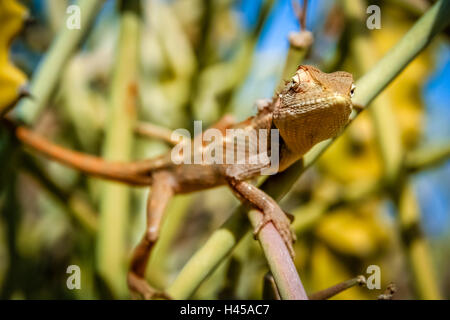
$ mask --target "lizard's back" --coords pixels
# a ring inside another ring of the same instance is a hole
[[[177,188],[183,193],[206,189],[226,184],[226,177],[234,177],[246,180],[260,175],[260,169],[270,166],[268,150],[270,150],[270,131],[272,124],[272,116],[270,110],[263,111],[254,116],[223,130],[211,129],[206,130],[203,134],[201,143],[190,143],[191,147],[190,157],[185,157],[183,163],[175,163],[173,151],[164,157],[170,156],[170,167],[176,179]],[[182,149],[178,156],[182,157],[186,149]]]

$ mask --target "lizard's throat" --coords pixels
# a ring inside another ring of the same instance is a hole
[[[274,111],[273,123],[279,130],[280,135],[290,150],[294,152],[299,156],[303,156],[307,152],[316,144],[322,141],[337,136],[347,123],[352,109],[350,98],[340,95],[334,95],[328,99],[324,99],[319,103],[312,103],[297,101],[295,105],[291,101],[282,101],[281,107]],[[290,107],[282,107],[283,105]]]

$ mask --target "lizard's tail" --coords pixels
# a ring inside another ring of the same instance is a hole
[[[35,150],[45,156],[88,174],[102,178],[121,182],[134,185],[146,186],[152,184],[152,172],[165,166],[163,157],[126,163],[116,162],[108,162],[99,157],[89,155],[79,152],[70,150],[56,145],[34,132],[24,126],[18,126],[8,120],[2,119],[7,126],[12,129],[16,137],[19,141]]]

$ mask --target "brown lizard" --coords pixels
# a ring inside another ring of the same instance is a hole
[[[273,199],[248,181],[261,174],[261,170],[270,168],[273,151],[273,130],[278,130],[280,139],[275,150],[279,155],[278,171],[282,171],[301,158],[312,147],[319,142],[336,136],[347,124],[353,107],[351,100],[354,89],[352,74],[340,71],[327,74],[311,66],[300,66],[294,76],[287,82],[282,90],[271,99],[259,105],[257,115],[234,125],[227,115],[213,127],[223,133],[230,129],[242,129],[241,133],[258,130],[266,131],[265,140],[266,149],[257,153],[266,152],[268,157],[254,163],[203,163],[188,164],[175,162],[173,151],[157,158],[127,163],[117,163],[107,162],[97,157],[65,149],[55,145],[23,126],[16,126],[8,122],[21,142],[49,157],[92,175],[133,185],[152,186],[152,191],[148,199],[146,232],[140,242],[134,250],[128,275],[129,289],[147,299],[163,294],[153,289],[145,280],[145,272],[151,251],[158,238],[162,219],[169,200],[176,194],[186,193],[210,188],[222,185],[228,185],[236,196],[243,202],[263,212],[265,218],[255,230],[255,234],[268,223],[273,223],[293,256],[292,243],[295,237],[290,230],[290,220]],[[231,142],[226,133],[224,140],[215,140],[209,144],[194,142],[190,158],[210,152],[208,146],[220,144],[226,150],[221,159],[225,159]],[[251,157],[250,146],[245,143],[231,146],[232,151],[243,150],[247,160]],[[202,139],[208,130],[203,135],[194,139]]]

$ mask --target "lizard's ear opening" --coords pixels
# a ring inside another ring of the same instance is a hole
[[[353,97],[354,95],[355,90],[356,88],[355,84],[352,84],[350,91],[350,96]]]

